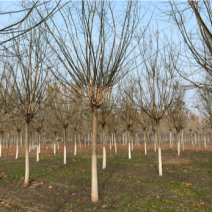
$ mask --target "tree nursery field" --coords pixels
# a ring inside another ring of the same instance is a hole
[[[73,155],[73,145],[67,145],[67,164],[63,165],[63,147],[54,155],[53,150],[41,147],[40,161],[36,163],[36,150],[31,150],[30,155],[30,182],[28,186],[24,185],[24,176],[25,172],[24,159],[24,147],[20,147],[20,154],[19,159],[15,159],[15,147],[8,148],[2,148],[2,157],[0,160],[0,211],[53,212],[58,212],[109,211],[113,212],[151,211],[212,211],[212,160],[211,145],[208,144],[207,151],[195,149],[187,146],[180,156],[177,156],[177,147],[169,151],[168,144],[162,144],[163,176],[158,176],[158,154],[152,150],[151,145],[147,155],[144,155],[143,145],[135,146],[132,152],[132,159],[128,160],[127,147],[120,144],[117,145],[117,154],[115,154],[114,149],[110,150],[107,144],[107,168],[102,170],[102,149],[100,144],[97,145],[97,156],[99,200],[97,203],[92,203],[90,191],[91,185],[91,146],[79,148],[76,156]]]

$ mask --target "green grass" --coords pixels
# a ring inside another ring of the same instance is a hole
[[[55,202],[61,202],[60,197],[67,198],[64,202],[64,211],[68,211],[72,209],[75,211],[82,211],[86,210],[93,211],[119,211],[123,212],[140,211],[208,211],[212,211],[212,191],[211,187],[212,183],[212,154],[208,152],[200,152],[182,153],[180,159],[190,159],[192,162],[188,164],[163,164],[163,176],[159,178],[157,167],[157,152],[149,151],[147,156],[144,156],[142,152],[135,150],[132,153],[132,159],[128,160],[127,155],[127,151],[119,151],[117,156],[112,153],[108,149],[107,164],[107,170],[101,170],[102,159],[98,157],[99,202],[95,205],[90,202],[91,163],[90,153],[79,154],[74,157],[72,153],[67,154],[67,165],[63,165],[63,155],[59,154],[42,155],[39,163],[35,162],[35,158],[30,158],[30,180],[41,181],[45,181],[44,189],[39,191],[46,193],[45,188],[52,184],[51,201],[54,202],[54,194],[58,198]],[[0,187],[6,181],[11,182],[15,180],[18,181],[24,177],[24,158],[22,157],[17,160],[10,158],[5,158],[0,161],[0,173],[8,174],[8,178],[0,180]],[[162,158],[177,158],[176,152],[170,151],[163,151]],[[192,204],[199,204],[205,202],[205,206],[199,207]],[[62,189],[55,183],[61,183]],[[189,186],[182,183],[190,183],[193,184]],[[77,193],[73,197],[72,193]],[[101,207],[106,204],[105,208]]]

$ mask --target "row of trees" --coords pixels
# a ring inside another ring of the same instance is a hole
[[[106,167],[105,126],[109,120],[117,132],[120,120],[124,123],[128,134],[129,158],[131,158],[131,131],[134,124],[139,123],[144,131],[146,141],[147,122],[155,122],[158,141],[159,177],[162,175],[162,167],[160,123],[164,117],[169,117],[171,123],[176,130],[179,142],[179,133],[185,126],[187,109],[183,100],[186,91],[181,84],[177,72],[181,74],[185,79],[187,75],[182,75],[183,70],[179,48],[165,37],[162,43],[159,31],[148,31],[149,22],[142,30],[137,30],[144,13],[139,2],[125,2],[121,12],[115,10],[114,3],[109,1],[90,1],[74,2],[70,1],[62,5],[58,2],[55,7],[50,7],[51,1],[41,4],[29,3],[26,11],[30,11],[20,24],[17,32],[10,26],[3,29],[5,41],[0,43],[3,47],[1,63],[1,120],[2,124],[6,121],[22,116],[25,122],[25,184],[29,184],[29,127],[31,123],[35,123],[35,127],[38,134],[38,144],[40,139],[40,134],[44,124],[47,120],[55,136],[60,123],[64,130],[64,164],[66,164],[66,130],[70,123],[75,131],[75,142],[77,132],[82,124],[82,119],[92,115],[92,168],[91,201],[98,202],[97,159],[96,153],[97,137],[97,121],[99,120],[103,134],[103,141],[104,167]],[[193,1],[188,1],[188,9],[194,11],[200,32],[199,39],[204,44],[203,55],[196,49],[196,45],[189,40],[183,18],[184,10],[180,11],[176,2],[168,2],[173,13],[169,14],[177,24],[185,42],[197,63],[210,74],[210,45],[211,37],[209,28],[205,26],[200,13],[200,3]],[[203,1],[201,6],[208,11],[210,18],[210,3]],[[63,24],[59,25],[55,19],[59,17]],[[136,71],[133,77],[124,77]],[[192,83],[202,89],[202,84]],[[57,10],[59,16],[54,16],[55,9]],[[200,97],[204,94],[200,91]],[[17,132],[21,130],[17,127]]]

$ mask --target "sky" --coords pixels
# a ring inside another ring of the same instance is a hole
[[[140,4],[146,8],[146,13],[143,19],[142,20],[140,27],[142,27],[146,25],[151,18],[150,28],[158,29],[161,35],[165,34],[174,41],[176,45],[179,43],[179,36],[177,27],[170,21],[168,17],[164,15],[161,11],[167,10],[166,9],[167,1],[163,2],[164,1],[141,1]],[[19,10],[19,6],[18,6],[20,2],[14,1],[1,1],[0,4],[0,14],[3,12],[13,11],[15,10]],[[21,13],[17,14],[15,14],[1,15],[0,28],[9,22],[12,22],[11,19],[16,20],[20,17],[21,17]],[[195,97],[195,91],[191,90],[187,92],[186,98],[185,100],[189,108],[192,109],[192,106],[197,104],[196,103],[197,99]],[[117,1],[115,5],[117,6],[115,6],[117,10],[122,10],[121,6],[122,2],[121,1]],[[194,21],[191,21],[190,25],[191,29],[195,23]],[[58,22],[61,20],[57,20]]]

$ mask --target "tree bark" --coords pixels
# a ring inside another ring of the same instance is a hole
[[[117,154],[117,148],[116,137],[116,133],[114,133],[114,140],[115,152],[116,156]]]
[[[25,185],[28,185],[29,183],[29,124],[30,123],[26,122],[26,126],[25,139]]]
[[[176,130],[177,138],[177,146],[178,152],[178,156],[180,156],[180,143],[179,130]]]
[[[145,155],[147,155],[147,151],[146,138],[146,130],[144,130],[144,143]]]
[[[102,169],[106,169],[106,150],[105,135],[105,130],[103,126],[102,130],[102,134],[103,146],[103,158]]]
[[[130,139],[131,141],[130,134],[130,130],[128,130],[128,159],[131,159],[131,142]]]
[[[170,149],[172,149],[172,132],[170,130]]]
[[[37,157],[36,161],[39,162],[39,132],[37,130]]]
[[[91,201],[94,202],[98,202],[98,187],[97,170],[97,157],[96,153],[97,137],[97,108],[95,107],[93,107],[93,126],[92,143],[92,171],[91,188]]]
[[[54,155],[56,155],[56,133],[54,131]]]
[[[76,130],[74,133],[74,156],[76,156],[77,149],[76,140]]]
[[[160,131],[159,126],[159,122],[157,122],[157,130],[158,144],[158,153],[159,167],[159,176],[162,176],[162,161],[161,146]]]
[[[64,164],[66,164],[66,126],[64,129]]]

